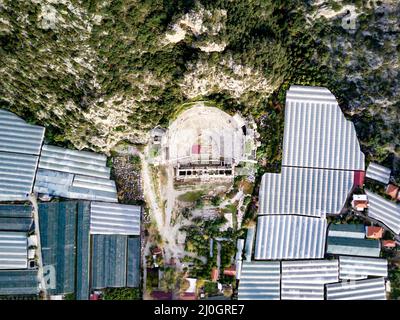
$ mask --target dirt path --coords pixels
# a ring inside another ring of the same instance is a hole
[[[171,258],[175,258],[177,268],[182,269],[181,259],[186,255],[191,255],[191,253],[185,252],[183,245],[178,245],[177,240],[180,227],[182,227],[182,223],[171,225],[171,220],[172,214],[175,204],[176,197],[179,192],[176,192],[173,186],[173,172],[171,169],[167,170],[167,181],[166,188],[161,193],[161,196],[165,199],[159,202],[164,203],[166,199],[165,217],[164,221],[164,210],[159,205],[155,189],[152,181],[150,169],[144,154],[138,152],[142,165],[142,179],[144,196],[150,210],[151,215],[156,223],[158,230],[163,241],[163,246],[165,254],[164,259],[169,262]]]

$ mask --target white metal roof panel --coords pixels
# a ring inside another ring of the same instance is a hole
[[[72,199],[77,199],[97,201],[117,202],[117,194],[115,182],[111,180],[100,178],[76,175],[69,173],[49,170],[39,169],[36,178],[34,191],[43,194],[48,194],[52,196],[57,196]]]
[[[14,114],[10,112],[0,109],[0,151],[2,152],[23,153],[21,154],[39,155],[43,140],[45,128],[38,126],[29,124]]]
[[[338,282],[338,275],[339,271],[338,266],[338,260],[301,260],[297,261],[282,261],[281,290],[281,300],[324,300],[324,284]]]
[[[255,260],[262,260],[291,259],[313,259],[324,258],[325,240],[327,223],[325,218],[318,218],[289,215],[269,215],[267,216],[260,216],[258,219],[255,252]]]
[[[369,276],[383,277],[387,277],[388,273],[388,263],[386,259],[373,258],[369,258],[353,256],[339,256],[339,273],[340,279],[347,280],[352,280],[365,279]]]
[[[242,260],[242,256],[244,247],[245,240],[243,239],[237,239],[237,244],[236,249],[237,247],[236,253],[235,260],[238,261]]]
[[[368,210],[368,216],[381,222],[384,224],[395,233],[398,234],[400,233],[400,206],[395,203],[380,196],[370,191],[366,190],[365,191],[368,197],[368,201],[369,205]]]
[[[27,200],[27,195],[31,193],[35,176],[37,165],[38,157],[33,155],[12,153],[4,152],[0,152],[0,201]]]
[[[245,253],[246,261],[251,261],[252,251],[253,253],[253,247],[255,235],[255,228],[256,227],[252,226],[247,229],[247,232],[245,244]]]
[[[364,170],[364,155],[361,151],[354,126],[352,122],[346,120],[333,94],[327,88],[291,86],[286,97],[285,122],[282,166],[288,166],[322,168],[349,170]]]
[[[280,300],[280,262],[276,261],[260,262],[253,261],[251,262],[243,262],[240,275],[240,280],[238,290],[238,300]]]
[[[110,169],[106,165],[106,156],[92,152],[72,150],[44,144],[40,158],[39,167],[40,169],[44,169],[64,172],[101,178],[109,179],[110,175]]]
[[[23,269],[27,268],[27,234],[24,232],[16,232],[0,231],[0,269]]]
[[[328,237],[340,237],[351,238],[364,239],[365,237],[365,226],[362,224],[337,224],[331,223],[328,229]]]
[[[141,207],[139,206],[100,202],[91,202],[90,234],[109,234],[132,235],[140,235],[140,227]]]
[[[375,279],[369,279],[336,283],[338,284],[326,284],[327,294],[327,300],[386,300],[385,287],[385,282],[384,278],[379,278]]]
[[[370,163],[367,169],[366,173],[366,177],[383,183],[388,184],[390,179],[391,171],[390,169],[380,165],[376,163]]]
[[[342,209],[349,193],[353,186],[354,173],[352,171],[334,170],[326,170],[305,168],[283,167],[281,174],[271,173],[267,173],[263,175],[259,195],[260,201],[259,214],[295,214],[320,217],[326,214],[338,214]]]

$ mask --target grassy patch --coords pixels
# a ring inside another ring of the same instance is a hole
[[[201,198],[204,194],[204,191],[200,190],[198,191],[192,191],[179,195],[178,199],[179,201],[188,202],[192,202],[192,203],[196,202],[201,199]]]
[[[236,214],[237,212],[237,206],[234,204],[230,204],[228,205],[222,209],[222,212],[225,213],[229,213]]]

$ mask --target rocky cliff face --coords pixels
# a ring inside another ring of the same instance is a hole
[[[108,152],[121,141],[144,143],[146,131],[159,123],[165,123],[181,103],[201,99],[214,99],[230,108],[252,113],[254,117],[269,117],[268,98],[285,83],[309,84],[327,86],[342,99],[341,105],[354,121],[365,151],[371,158],[396,165],[399,154],[399,22],[400,10],[398,1],[293,1],[285,5],[271,1],[193,1],[85,0],[30,0],[24,1],[0,0],[0,69],[2,82],[0,88],[0,106],[13,111],[27,119],[48,126],[48,138],[56,142],[67,141],[79,149],[86,148]]]
[[[321,19],[331,26],[331,34],[322,38],[322,42],[326,49],[325,56],[318,58],[321,65],[326,65],[329,69],[334,70],[336,86],[336,93],[346,101],[342,106],[354,122],[365,153],[370,158],[395,168],[396,172],[400,172],[400,63],[400,2],[391,0],[385,1],[369,1],[349,5],[338,1],[333,9],[320,1],[313,6],[312,19]]]

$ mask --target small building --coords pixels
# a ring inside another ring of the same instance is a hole
[[[384,229],[382,227],[374,226],[367,226],[366,229],[366,237],[370,239],[380,239],[382,238],[384,233]]]
[[[223,272],[224,275],[229,276],[234,276],[232,277],[236,276],[236,269],[235,265],[234,265],[230,266],[231,267],[225,269]]]
[[[354,187],[363,187],[365,178],[365,171],[363,171],[357,170],[359,171],[354,171]]]
[[[399,187],[395,185],[391,184],[389,184],[386,188],[386,194],[390,196],[393,200],[397,200],[399,192]]]
[[[213,269],[212,267],[211,274],[211,279],[213,282],[217,282],[219,278],[219,273],[217,268],[215,266]]]
[[[395,248],[396,246],[396,242],[393,240],[382,240],[382,246],[385,248]]]
[[[370,163],[367,169],[366,173],[366,177],[384,184],[388,184],[390,179],[391,171],[390,169],[380,165],[376,163]]]
[[[155,128],[150,131],[150,134],[152,141],[153,144],[161,144],[161,142],[162,138],[166,131],[166,130],[159,126],[156,126]]]
[[[365,229],[363,224],[331,224],[329,227],[328,233],[328,237],[340,237],[353,238],[364,239],[365,237]]]
[[[28,238],[28,247],[37,247],[38,245],[38,240],[37,235],[30,235]]]
[[[34,249],[28,249],[28,258],[29,260],[33,260],[34,259],[36,254],[36,250]]]
[[[337,255],[351,255],[356,256],[375,257],[379,257],[381,248],[379,240],[365,239],[354,238],[338,237],[328,237],[327,253]]]
[[[354,194],[353,196],[352,205],[353,208],[358,211],[364,211],[368,206],[368,200],[367,195],[363,194],[364,195],[358,195]]]

